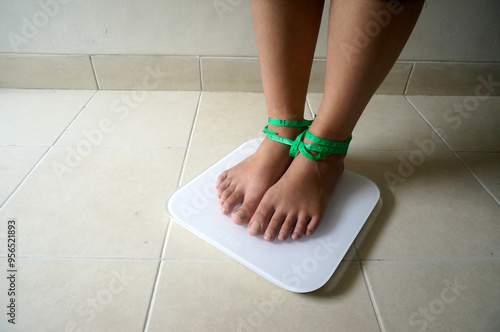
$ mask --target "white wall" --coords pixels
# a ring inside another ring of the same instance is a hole
[[[248,0],[68,0],[0,0],[0,53],[73,54],[133,54],[156,55],[257,56]],[[400,59],[410,60],[500,62],[500,0],[427,0],[427,4],[412,36]],[[325,57],[326,45],[326,8],[316,54],[317,57]]]

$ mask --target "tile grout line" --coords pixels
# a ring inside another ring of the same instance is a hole
[[[204,85],[203,76],[202,59],[200,55],[199,60],[199,66],[200,82],[200,94],[202,90],[203,92],[204,90]]]
[[[438,133],[434,127],[423,115],[414,104],[405,94],[404,97],[417,112],[422,118],[431,128],[445,144],[453,155],[467,170],[470,174],[487,194],[493,199],[493,201],[500,205],[500,202],[489,190],[479,179],[474,173],[467,165],[459,156],[458,154],[442,136]],[[472,151],[475,152],[482,152],[480,151]]]
[[[143,332],[146,332],[149,328],[151,317],[152,311],[156,297],[158,287],[159,283],[161,270],[163,266],[164,261],[162,258],[165,256],[167,240],[171,226],[172,220],[170,220],[163,242],[158,269],[156,274],[152,292],[151,295],[151,299],[147,310],[147,314],[145,319]],[[185,171],[187,156],[188,158],[188,152],[191,145],[193,135],[195,126],[198,116],[200,108],[202,97],[202,90],[199,93],[198,101],[195,113],[191,127],[189,136],[178,180],[176,188],[180,186]]]
[[[470,262],[500,262],[500,257],[438,257],[416,258],[361,258],[361,256],[358,260],[368,262],[392,262],[415,263],[419,263],[423,262],[432,263],[457,262],[467,263]]]
[[[442,136],[434,127],[425,117],[419,110],[413,102],[410,99],[409,100],[407,95],[403,95],[403,96],[406,100],[412,107],[420,116],[427,124],[436,135],[442,140],[444,144],[448,147],[449,151],[453,153],[453,149],[452,148],[449,144]]]
[[[27,173],[19,183],[5,200],[0,206],[0,210],[5,206],[12,197],[19,189],[23,183],[25,183],[28,178],[33,172],[35,169],[52,149],[57,141],[58,141],[63,134],[76,119],[86,107],[94,97],[98,91],[97,89],[92,96],[86,102],[78,113],[62,131],[61,133],[55,140],[48,148],[39,159]]]
[[[363,266],[362,260],[359,261],[359,266],[361,270],[365,284],[374,311],[378,325],[381,332],[385,332],[385,330],[379,308],[378,307],[376,303],[374,295],[365,270]]]
[[[147,261],[158,260],[158,258],[152,257],[131,257],[97,256],[55,256],[45,255],[47,256],[41,255],[17,255],[16,257],[20,259],[41,259],[52,260],[50,259],[59,260],[132,260]],[[0,259],[8,257],[4,255],[0,255]]]
[[[155,298],[156,298],[156,290],[158,285],[160,272],[163,264],[163,262],[160,256],[160,262],[159,260],[158,266],[153,285],[153,289],[151,290],[150,301],[148,305],[146,316],[144,320],[144,325],[143,331],[146,332],[149,326],[150,316],[151,318],[151,312]],[[167,232],[166,236],[169,233]]]
[[[402,96],[406,96],[410,84],[410,80],[411,80],[416,66],[416,62],[411,62],[412,66],[410,70],[410,72],[407,78],[405,86],[403,90]]]
[[[101,89],[97,75],[94,61],[93,60],[93,56],[91,55],[89,55],[91,65],[93,73],[93,74],[97,87],[98,90],[102,90]]]
[[[19,183],[14,189],[7,197],[1,205],[0,203],[0,211],[5,206],[11,198],[18,190],[21,186],[27,179],[29,176],[40,163],[52,148],[51,146],[50,147],[49,145],[47,149],[39,159],[27,173],[22,179]],[[15,219],[17,218],[12,218]]]
[[[184,157],[176,188],[177,188],[181,185],[184,175],[186,166],[186,162],[189,150],[190,150],[194,133],[194,130],[198,117],[201,104],[203,92],[201,90],[200,92],[197,105],[196,110],[190,130],[190,134],[188,140]]]
[[[127,260],[148,261],[158,261],[181,262],[233,262],[235,259],[213,259],[176,258],[167,258],[147,257],[130,257],[108,256],[66,256],[34,255],[21,255],[16,257],[23,259],[68,260],[119,260],[123,261]],[[442,263],[446,262],[463,263],[490,262],[500,263],[500,257],[465,257],[459,258],[455,257],[427,258],[360,258],[342,259],[343,262],[390,262],[413,263]],[[0,255],[0,259],[6,259],[7,255]]]
[[[306,102],[309,112],[309,114],[314,121],[315,116],[312,110],[311,103],[310,105],[309,92],[306,96]]]
[[[83,106],[82,108],[73,119],[64,129],[54,142],[52,143],[51,148],[55,146],[60,139],[70,126],[78,119],[81,114],[92,100],[94,99],[99,90],[96,90],[92,96],[89,99]]]
[[[493,194],[472,170],[462,158],[454,151],[453,152],[455,156],[462,164],[472,176],[478,183],[488,194],[500,207],[500,200],[496,198]],[[473,151],[476,152],[480,152],[478,151]]]
[[[185,146],[177,145],[108,145],[102,144],[100,145],[87,145],[93,148],[122,149],[126,148],[133,149],[183,149],[187,148]],[[79,145],[73,144],[60,144],[56,146],[59,147],[76,147]],[[24,146],[41,146],[39,145],[21,145]],[[0,146],[10,146],[8,145],[1,145],[0,143]]]
[[[24,144],[26,143],[20,144],[1,144],[0,142],[0,147],[49,147],[52,145],[36,144]]]

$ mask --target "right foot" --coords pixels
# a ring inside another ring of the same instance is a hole
[[[280,179],[287,169],[293,159],[289,154],[290,146],[277,142],[273,141],[266,137],[255,153],[244,160],[235,166],[223,172],[218,178],[216,186],[221,207],[221,212],[226,215],[231,213],[237,204],[243,204],[231,214],[231,218],[234,223],[242,225],[249,222],[266,191]],[[269,128],[279,135],[293,140],[304,130],[303,128],[277,127],[269,125]]]

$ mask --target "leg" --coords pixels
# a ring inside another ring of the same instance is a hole
[[[272,1],[260,0],[252,0],[251,6],[264,90],[269,117],[286,120],[302,120],[310,72],[323,9],[323,0],[305,1],[276,0]],[[231,216],[234,222],[240,224],[248,223],[265,192],[281,177],[292,161],[288,154],[289,147],[265,138],[255,154],[234,167],[222,173],[217,182],[217,187],[222,213],[229,215],[237,204],[243,203]],[[301,132],[300,128],[290,128],[270,126],[278,135],[293,139]]]
[[[421,11],[423,1],[403,2],[392,2],[380,0],[358,0],[344,1],[332,0],[329,21],[326,79],[323,99],[317,116],[309,131],[316,136],[341,142],[348,138],[368,102],[395,62],[407,40]],[[283,177],[267,191],[253,217],[248,229],[251,235],[263,235],[266,240],[272,241],[279,232],[278,239],[285,240],[293,229],[292,238],[299,239],[303,234],[310,235],[315,231],[325,211],[336,184],[343,171],[343,160],[346,155],[331,155],[317,161],[310,160],[299,154],[293,161]],[[377,21],[372,14],[387,11],[388,22],[384,28],[379,22],[378,30],[369,31],[372,35],[368,43],[359,44],[360,32],[375,28]],[[262,229],[258,232],[252,231],[254,223],[259,224],[255,229]],[[393,13],[389,12],[387,8],[391,8]]]

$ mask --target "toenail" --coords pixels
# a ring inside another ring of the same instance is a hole
[[[246,213],[244,211],[240,210],[236,211],[234,214],[241,220],[239,221],[244,221],[242,220],[246,219]]]
[[[294,233],[293,232],[292,237],[294,240],[298,240],[299,238],[299,237],[298,233]]]
[[[254,222],[251,222],[249,226],[249,230],[253,233],[258,234],[260,232],[261,228],[261,224],[257,222],[253,221]]]
[[[286,236],[282,234],[279,234],[278,237],[278,239],[282,241],[286,240]]]
[[[268,233],[267,232],[264,236],[264,239],[268,241],[272,241],[273,239],[272,235]]]
[[[226,207],[222,207],[221,210],[221,211],[223,214],[227,214],[228,211]]]

